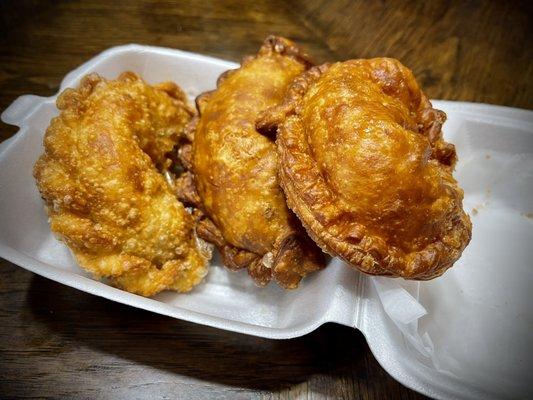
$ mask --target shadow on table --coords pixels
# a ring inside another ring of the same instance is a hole
[[[234,333],[181,321],[120,304],[73,289],[41,277],[34,276],[27,294],[28,308],[32,318],[44,326],[43,335],[56,335],[65,346],[84,346],[129,360],[136,364],[146,365],[174,373],[221,384],[258,390],[278,391],[297,383],[306,381],[315,374],[354,381],[354,390],[386,393],[389,389],[398,390],[398,384],[377,366],[375,359],[369,355],[364,337],[358,330],[334,324],[327,324],[306,336],[289,340],[270,340]],[[374,376],[380,374],[380,387],[373,387]],[[360,385],[373,386],[365,388]]]

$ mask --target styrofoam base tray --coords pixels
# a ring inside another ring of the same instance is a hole
[[[473,215],[473,239],[456,265],[441,278],[421,283],[392,279],[366,277],[334,258],[327,269],[304,280],[297,291],[285,291],[272,284],[263,289],[256,288],[246,274],[226,271],[216,259],[206,280],[190,294],[162,293],[150,299],[127,293],[96,281],[78,267],[66,247],[56,240],[50,232],[43,206],[32,176],[32,166],[42,151],[42,137],[51,117],[57,115],[54,97],[45,98],[29,95],[18,98],[2,115],[3,122],[20,126],[20,132],[0,146],[0,256],[40,275],[93,294],[136,307],[192,322],[252,335],[280,339],[304,335],[326,322],[335,322],[362,330],[379,363],[395,378],[409,387],[435,398],[524,398],[532,395],[533,375],[533,149],[533,112],[479,104],[435,101],[434,105],[447,113],[449,118],[444,129],[446,138],[456,144],[460,160],[455,174],[465,192],[465,209]],[[83,75],[93,71],[112,79],[127,69],[135,71],[150,83],[172,80],[179,84],[192,98],[201,92],[214,88],[217,76],[237,64],[181,51],[136,45],[111,48],[68,74],[63,81],[60,90],[77,85]]]

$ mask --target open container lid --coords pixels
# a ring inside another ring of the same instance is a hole
[[[304,280],[297,291],[285,291],[274,285],[257,289],[246,275],[225,270],[216,258],[205,282],[188,295],[166,292],[149,299],[125,292],[96,281],[78,267],[67,248],[53,237],[32,174],[33,165],[42,151],[42,138],[51,118],[56,115],[55,96],[47,98],[30,95],[18,98],[2,115],[2,121],[21,127],[17,135],[0,145],[0,256],[40,275],[93,294],[136,307],[197,323],[257,336],[280,339],[304,335],[326,322],[334,322],[360,329],[364,334],[373,353],[385,370],[404,385],[435,398],[489,399],[533,397],[533,200],[533,112],[479,104],[439,101],[432,103],[449,114],[444,129],[445,138],[456,145],[459,157],[455,175],[465,192],[464,208],[472,215],[473,238],[460,260],[443,276],[430,282],[409,282],[399,279],[367,277],[346,266],[339,259],[332,259],[327,269]],[[191,98],[204,91],[213,89],[218,75],[237,64],[181,51],[146,46],[128,45],[107,50],[70,73],[63,80],[60,90],[76,85],[84,74],[95,72],[112,79],[127,70],[135,71],[151,84],[171,79],[181,86]]]

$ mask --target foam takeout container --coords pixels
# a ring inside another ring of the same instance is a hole
[[[443,277],[427,282],[408,282],[400,279],[374,278],[363,275],[333,258],[328,268],[305,279],[298,290],[285,291],[272,284],[262,289],[256,288],[246,274],[229,272],[215,259],[205,282],[189,294],[165,292],[150,298],[144,298],[106,285],[93,279],[77,265],[67,248],[51,235],[41,200],[32,176],[32,166],[42,151],[43,134],[51,118],[56,115],[55,96],[46,98],[29,95],[16,99],[2,114],[3,122],[21,127],[17,134],[0,145],[0,256],[35,273],[81,290],[125,304],[188,321],[251,335],[278,339],[293,338],[310,332],[326,322],[334,322],[362,330],[374,355],[385,370],[404,385],[435,398],[485,399],[531,397],[533,389],[533,128],[533,112],[489,105],[434,100],[434,105],[449,115],[444,130],[445,138],[456,145],[459,157],[455,175],[465,192],[464,206],[473,219],[473,238],[460,260]],[[192,98],[203,91],[213,89],[220,72],[237,67],[234,63],[176,50],[136,45],[128,45],[109,49],[68,74],[63,80],[60,90],[77,85],[82,76],[93,71],[112,79],[127,69],[136,72],[151,84],[172,79]]]

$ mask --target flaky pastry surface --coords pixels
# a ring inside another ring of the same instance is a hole
[[[458,259],[471,238],[471,222],[462,208],[463,193],[452,176],[456,155],[454,146],[442,140],[441,126],[445,120],[445,113],[434,109],[419,87],[410,71],[396,60],[384,58],[367,60],[353,60],[313,68],[294,81],[283,105],[273,108],[262,115],[256,127],[265,132],[277,132],[277,147],[280,160],[280,181],[286,195],[288,204],[299,217],[313,239],[328,253],[339,256],[355,267],[369,274],[397,276],[412,279],[430,279],[440,275]]]
[[[286,288],[295,288],[305,274],[323,267],[323,257],[321,252],[307,236],[298,221],[288,208],[277,179],[277,156],[274,142],[255,131],[255,122],[258,115],[267,108],[276,105],[283,99],[290,82],[310,65],[305,55],[291,42],[283,38],[269,37],[257,55],[245,59],[240,68],[223,74],[219,79],[216,90],[202,95],[197,99],[199,117],[193,130],[194,136],[190,158],[193,175],[188,182],[182,182],[183,187],[196,190],[198,195],[184,195],[189,201],[200,200],[200,207],[207,217],[199,228],[199,233],[207,240],[217,245],[222,254],[225,265],[232,269],[247,268],[253,279],[261,286],[273,279]]]
[[[81,266],[100,278],[107,278],[113,285],[148,297],[164,289],[187,291],[200,282],[207,272],[207,255],[198,248],[194,230],[194,219],[177,199],[160,171],[165,169],[169,162],[166,157],[179,139],[184,126],[189,122],[193,114],[181,89],[170,82],[151,87],[133,73],[124,73],[116,80],[107,80],[95,74],[85,76],[77,89],[67,89],[56,99],[60,115],[52,120],[44,139],[45,151],[34,166],[34,174],[41,194],[46,203],[52,231],[69,246]]]

